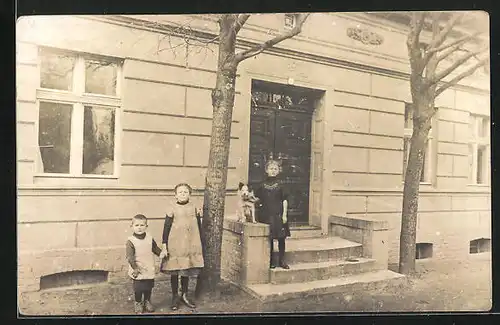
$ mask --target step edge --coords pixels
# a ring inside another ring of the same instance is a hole
[[[350,280],[354,280],[355,281],[340,284],[333,287],[335,287],[354,283],[365,282],[365,283],[372,282],[389,279],[397,278],[401,278],[405,277],[405,275],[386,269],[382,270],[377,270],[350,275],[342,278],[346,279],[351,278]],[[371,275],[378,274],[384,274],[392,276],[389,278],[377,279],[373,281],[356,281],[356,278],[360,278],[362,274],[363,275],[368,275],[371,274]],[[290,284],[274,284],[268,283],[266,284],[261,284],[251,285],[248,287],[252,288],[264,286],[285,286]],[[312,280],[314,281],[301,282],[305,283],[324,282],[329,280]]]
[[[323,247],[313,248],[315,247],[307,248],[293,247],[291,248],[287,247],[285,252],[315,252],[324,251],[335,250],[346,249],[362,247],[364,245],[360,244],[355,243],[357,244],[332,247]]]
[[[378,273],[387,275],[387,277],[377,279],[369,281],[354,281],[340,284],[332,286],[320,286],[314,287],[310,289],[290,292],[280,293],[272,293],[267,295],[260,293],[252,288],[252,286],[247,288],[252,291],[254,296],[258,297],[259,300],[264,301],[272,300],[273,301],[290,299],[289,295],[290,296],[296,294],[306,294],[309,292],[314,295],[314,291],[326,289],[331,288],[333,294],[336,290],[347,286],[354,285],[360,283],[376,283],[393,280],[402,279],[406,276],[386,269],[376,271],[366,272],[359,274],[352,275],[345,277],[347,278],[351,277],[352,278],[360,277],[361,274],[373,274]],[[302,282],[304,283],[311,283],[315,282],[326,281],[326,280],[319,280],[314,281]],[[273,286],[282,286],[287,284],[267,284]],[[279,297],[280,299],[276,299]]]
[[[333,260],[325,262],[316,262],[296,263],[290,264],[290,269],[286,270],[287,269],[280,269],[276,268],[271,270],[272,273],[289,273],[295,271],[311,270],[331,267],[345,265],[358,265],[371,263],[375,263],[377,259],[365,258],[360,257],[358,262],[351,262],[343,260]],[[324,264],[316,267],[292,268],[293,265],[307,265],[308,263],[311,267],[314,264]]]

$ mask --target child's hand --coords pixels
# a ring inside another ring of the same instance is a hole
[[[168,252],[165,248],[164,250],[162,250],[159,256],[160,260],[161,260],[167,257],[168,256]]]
[[[134,278],[138,278],[137,277],[140,273],[140,271],[138,269],[134,269],[132,273],[132,277]]]

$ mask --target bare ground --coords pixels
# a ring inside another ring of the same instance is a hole
[[[381,290],[360,291],[334,295],[310,296],[306,299],[295,299],[279,302],[264,304],[233,286],[223,284],[220,298],[205,297],[199,301],[196,311],[182,306],[175,314],[222,313],[302,312],[383,312],[464,311],[488,311],[492,305],[491,272],[491,254],[479,254],[462,261],[418,261],[417,266],[417,273],[409,278],[401,285],[387,287]],[[20,312],[25,315],[116,315],[133,314],[133,295],[130,283],[114,284],[105,284],[74,288],[61,288],[21,294],[19,300]],[[169,308],[171,294],[169,281],[157,281],[153,293],[153,302],[157,307],[155,314],[172,314]]]

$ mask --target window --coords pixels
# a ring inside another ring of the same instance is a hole
[[[432,126],[429,132],[428,137],[427,145],[426,149],[424,153],[424,157],[421,175],[420,180],[421,183],[432,183],[434,170],[435,141],[434,138],[435,131],[434,120],[433,118]],[[408,163],[410,150],[411,138],[413,131],[413,112],[412,105],[406,102],[405,109],[404,134],[403,147],[404,154],[403,157],[403,180],[406,174],[406,170]]]
[[[476,254],[486,252],[490,252],[491,250],[491,240],[487,238],[477,238],[479,239],[471,240],[470,242],[470,246],[469,253],[472,254]]]
[[[296,25],[296,16],[293,14],[285,14],[285,20],[284,24],[286,28],[293,29]]]
[[[484,116],[476,115],[471,114],[469,122],[469,172],[469,180],[471,184],[489,184],[489,178],[488,171],[489,165],[489,137],[490,131],[489,122],[489,118]]]
[[[113,176],[117,174],[116,143],[116,125],[121,101],[119,96],[120,88],[121,62],[114,59],[94,57],[42,49],[40,53],[40,89],[36,92],[39,105],[38,133],[39,151],[37,171],[46,174],[81,176],[104,175]]]
[[[431,258],[433,255],[433,244],[431,243],[416,243],[416,259],[424,259]]]

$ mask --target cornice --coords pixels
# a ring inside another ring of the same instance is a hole
[[[405,80],[409,80],[410,75],[409,72],[381,67],[347,60],[334,58],[280,47],[273,47],[266,50],[266,53],[298,59],[306,61],[319,63],[331,66],[345,68],[397,78]],[[153,32],[164,34],[169,33],[176,35],[176,26],[171,26],[164,22],[157,23],[140,19],[116,15],[111,16],[77,16],[84,19],[93,20]],[[473,92],[485,95],[490,95],[489,91],[484,89],[465,85],[454,85],[452,89],[469,92]],[[192,36],[203,40],[212,39],[217,35],[213,32],[206,32],[192,29]],[[241,48],[247,48],[258,44],[256,40],[240,39],[237,40],[237,46]],[[363,51],[355,49],[349,49],[344,46],[329,45],[330,47],[337,48],[344,51],[349,50],[374,57],[373,53],[363,53]],[[402,63],[397,57],[381,54],[377,57],[390,61]],[[317,44],[320,42],[314,39],[296,36],[296,40]],[[262,28],[256,28],[252,24],[253,30],[262,32]],[[354,15],[361,20],[361,14]],[[353,15],[353,12],[348,15]],[[345,16],[346,14],[340,14]]]

